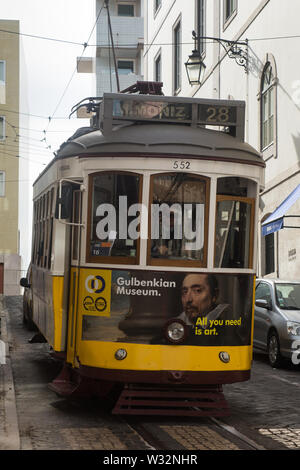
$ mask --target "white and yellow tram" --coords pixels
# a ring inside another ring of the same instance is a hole
[[[245,102],[129,94],[103,94],[93,126],[79,130],[62,146],[53,160],[34,183],[34,209],[32,263],[32,320],[54,351],[64,362],[62,374],[50,385],[58,394],[71,395],[91,388],[104,397],[114,384],[122,384],[124,403],[130,396],[131,405],[116,408],[119,413],[165,412],[169,405],[186,414],[187,397],[203,396],[210,386],[220,390],[220,385],[249,379],[252,358],[253,306],[253,289],[255,280],[258,195],[264,179],[264,163],[259,153],[244,141]]]

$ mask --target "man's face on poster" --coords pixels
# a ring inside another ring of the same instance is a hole
[[[197,317],[201,317],[206,315],[216,301],[216,297],[212,295],[207,279],[207,275],[203,274],[192,274],[186,276],[183,282],[182,287],[182,302],[183,308],[187,316],[191,322],[195,321]]]

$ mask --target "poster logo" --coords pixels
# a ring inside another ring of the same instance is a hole
[[[95,299],[94,299],[90,296],[86,296],[83,301],[83,305],[85,310],[90,312],[94,312],[96,311],[101,312],[105,311],[105,310],[107,306],[107,302],[105,298],[103,297],[99,297]]]
[[[85,275],[80,287],[80,303],[83,314],[87,315],[91,315],[109,317],[110,315],[111,289],[111,271],[109,270],[89,269],[84,271]]]
[[[96,276],[91,275],[86,278],[85,285],[86,290],[90,293],[94,293],[98,294],[102,292],[105,288],[105,281],[102,277],[98,275]]]

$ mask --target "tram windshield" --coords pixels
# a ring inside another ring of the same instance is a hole
[[[252,266],[253,232],[254,197],[256,189],[255,184],[250,180],[237,177],[229,177],[227,178],[219,178],[217,190],[216,221],[215,246],[214,266],[224,268],[249,268]]]
[[[154,265],[157,258],[163,258],[168,265],[167,260],[177,260],[178,265],[183,260],[199,261],[202,266],[205,262],[206,252],[206,230],[207,224],[204,222],[207,216],[209,183],[207,179],[200,176],[181,173],[174,173],[170,174],[160,174],[152,176],[151,221],[151,234],[149,238],[151,239],[151,260]]]
[[[92,176],[90,182],[90,209],[89,213],[91,218],[89,225],[88,250],[88,258],[101,257],[122,257],[130,260],[136,260],[137,254],[137,241],[138,235],[137,227],[139,224],[139,220],[137,216],[137,210],[130,212],[131,208],[136,208],[139,202],[141,177],[135,174],[111,172],[109,173],[103,172]],[[128,230],[131,224],[135,224],[131,231]]]
[[[251,210],[251,204],[244,201],[226,199],[217,201],[216,237],[215,254],[215,267],[241,268],[245,268],[249,266],[250,256],[250,232]]]

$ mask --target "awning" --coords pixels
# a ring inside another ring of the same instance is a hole
[[[293,204],[297,201],[300,196],[300,183],[292,192],[275,210],[262,224],[262,235],[265,236],[269,234],[273,233],[283,228],[283,219],[287,212]],[[297,226],[293,228],[298,228]]]

